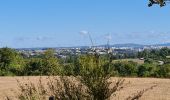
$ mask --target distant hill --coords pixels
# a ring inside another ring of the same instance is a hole
[[[131,43],[128,43],[124,44],[115,44],[110,46],[117,47],[144,47],[146,45],[137,44]]]
[[[139,48],[147,47],[156,46],[163,46],[167,47],[170,46],[170,43],[160,44],[145,45],[141,44],[130,43],[126,43],[124,44],[115,44],[111,45],[113,44],[109,45],[109,46],[112,47],[121,48],[119,47],[124,47]],[[71,46],[73,47],[69,46],[71,47],[44,47],[30,48],[17,48],[17,50],[41,50],[39,49],[44,50],[45,50],[49,48],[59,49],[60,48],[69,48],[67,49],[72,48],[88,48],[91,46]],[[94,47],[107,47],[108,45],[106,44],[104,45],[99,45]]]
[[[156,44],[153,46],[170,46],[170,43],[166,43],[164,44]]]
[[[170,46],[170,43],[160,44],[144,45],[142,44],[128,43],[124,43],[126,44],[114,44],[109,46],[112,47],[119,47],[117,48],[122,47],[126,47],[139,48],[145,47],[158,46],[163,46],[167,47]],[[105,46],[106,47],[108,45],[99,45],[101,46]]]
[[[146,46],[146,45],[139,44],[131,43],[126,43],[124,44],[114,44],[109,46],[111,47],[115,47],[119,48],[122,47],[126,47],[139,48]],[[107,47],[107,45],[106,45],[100,45],[98,46]]]

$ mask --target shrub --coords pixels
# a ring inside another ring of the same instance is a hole
[[[155,73],[157,69],[157,66],[153,64],[151,64],[145,63],[147,64],[140,65],[138,68],[138,72],[137,72],[139,77],[154,77],[156,73]]]
[[[81,58],[79,60],[81,68],[80,80],[82,84],[84,84],[87,88],[89,95],[93,96],[92,97],[92,100],[104,100],[109,99],[111,95],[117,91],[122,88],[124,81],[125,80],[118,80],[115,85],[111,88],[110,87],[111,82],[108,81],[110,78],[111,77],[110,66],[109,67],[108,65],[106,69],[105,67],[107,66],[103,66],[105,65],[105,61],[102,60],[104,59],[100,59],[100,55],[99,57],[96,53],[95,55],[88,55],[84,56]]]
[[[159,78],[160,77],[170,78],[170,64],[164,64],[166,65],[158,66],[157,74]]]
[[[125,61],[121,61],[114,63],[114,65],[113,65],[115,69],[118,73],[120,76],[136,76],[137,70],[137,63],[133,62],[129,61],[131,62]]]

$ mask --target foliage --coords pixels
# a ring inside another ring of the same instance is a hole
[[[170,55],[170,49],[166,47],[159,49],[146,50],[146,49],[143,51],[138,53],[138,58],[146,58],[144,59],[150,58],[154,60],[163,60],[167,58],[165,57]]]
[[[115,65],[113,65],[115,69],[115,71],[117,71],[120,76],[136,76],[137,70],[137,63],[130,61],[119,61],[115,63],[113,64]]]
[[[162,66],[159,66],[157,72],[157,77],[161,77],[170,78],[170,64],[166,64]]]
[[[116,59],[114,55],[107,54],[105,55],[100,55],[94,52],[94,54],[74,55],[69,55],[65,58],[58,58],[58,57],[54,55],[54,51],[53,49],[49,49],[44,52],[45,53],[36,57],[26,57],[21,54],[15,50],[10,48],[1,48],[0,51],[0,75],[3,76],[21,76],[28,75],[26,76],[37,75],[61,75],[72,76],[70,75],[76,76],[81,75],[83,76],[84,71],[89,73],[87,74],[95,74],[99,73],[100,75],[98,76],[104,76],[106,74],[110,76],[139,77],[160,77],[169,78],[169,72],[170,72],[169,68],[170,60],[168,57],[170,54],[170,49],[168,48],[157,49],[151,50],[145,50],[141,52],[137,53],[139,58],[144,58],[144,64],[139,64],[136,62],[131,61],[117,60],[113,61],[111,60]],[[165,63],[161,65],[159,63],[160,61]]]
[[[89,55],[81,56],[79,60],[80,65],[81,69],[80,76],[81,76],[80,81],[89,89],[87,89],[89,94],[92,96],[92,100],[105,100],[109,99],[111,95],[120,89],[121,89],[123,84],[124,80],[120,80],[116,83],[114,87],[110,88],[110,86],[111,82],[108,81],[110,78],[111,77],[110,66],[109,67],[108,65],[106,69],[104,65],[106,64],[104,63],[109,63],[109,62],[102,60],[98,54],[93,54],[95,55]]]
[[[15,50],[8,48],[1,48],[0,51],[0,73],[1,71],[0,75],[20,75],[22,74],[22,70],[23,70],[25,64],[24,59],[19,55],[21,54],[18,54]]]
[[[42,59],[38,58],[31,58],[31,60],[30,58],[26,64],[25,68],[24,69],[24,74],[29,76],[30,75],[43,75],[42,69],[43,65],[43,63]]]
[[[157,66],[156,68],[153,64],[145,63],[147,64],[140,65],[138,68],[138,76],[141,77],[153,77],[155,74],[156,70]]]
[[[63,67],[62,75],[63,74],[67,76],[75,75],[74,74],[74,68],[75,68],[73,64],[71,63],[67,63],[69,64],[64,64]]]
[[[57,57],[54,56],[54,50],[52,49],[48,49],[48,50],[44,52],[42,59],[43,64],[42,69],[43,76],[44,75],[56,75],[61,74],[61,70],[63,70],[61,68],[58,60]]]

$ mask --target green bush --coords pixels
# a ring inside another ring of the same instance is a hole
[[[38,58],[31,58],[31,60],[30,58],[26,64],[25,68],[24,69],[24,74],[29,76],[30,75],[43,75],[43,71],[42,70],[43,64],[42,59]]]
[[[158,66],[159,67],[157,73],[158,78],[159,77],[170,78],[170,64],[164,64],[166,65]]]
[[[106,67],[105,64],[107,61],[103,61],[105,60],[101,59],[99,55],[95,54],[96,55],[87,55],[80,57],[79,61],[80,65],[80,82],[84,84],[88,89],[87,89],[90,96],[91,94],[92,98],[91,100],[105,100],[109,99],[111,95],[120,89],[121,89],[123,84],[124,80],[120,80],[116,83],[114,87],[110,88],[110,86],[111,82],[108,81],[110,78],[111,77],[110,66],[107,66],[107,68],[104,67]]]
[[[23,68],[25,67],[25,63],[24,60],[21,55],[14,50],[15,49],[5,48],[1,48],[0,51],[0,68],[1,72],[0,74],[3,75],[22,75]]]
[[[127,61],[119,61],[115,63],[114,62],[114,66],[113,64],[115,71],[117,71],[120,76],[136,76],[137,70],[137,63],[130,61],[131,62]]]
[[[137,72],[139,77],[154,77],[155,75],[156,69],[157,71],[157,66],[153,64],[151,64],[145,63],[147,64],[140,65],[138,68],[138,72]]]

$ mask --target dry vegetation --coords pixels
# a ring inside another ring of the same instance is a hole
[[[144,64],[144,60],[136,59],[121,59],[117,60],[113,60],[113,62],[124,61],[132,61],[138,63],[139,65]]]
[[[112,97],[111,99],[120,100],[125,100],[129,98],[132,98],[136,96],[136,97],[142,95],[141,100],[169,100],[170,96],[170,80],[168,79],[164,79],[146,78],[126,78],[125,80],[125,84],[124,88],[117,92],[115,93],[118,95]],[[12,98],[15,98],[14,94],[15,95],[16,95],[14,91],[18,90],[18,85],[17,80],[22,81],[22,83],[26,83],[31,82],[35,84],[36,84],[39,82],[39,78],[41,77],[0,77],[0,100],[3,100],[6,95],[7,95]],[[45,84],[47,83],[48,77],[42,77],[42,83]],[[116,79],[118,78],[112,78],[111,80],[113,83],[114,84]]]

